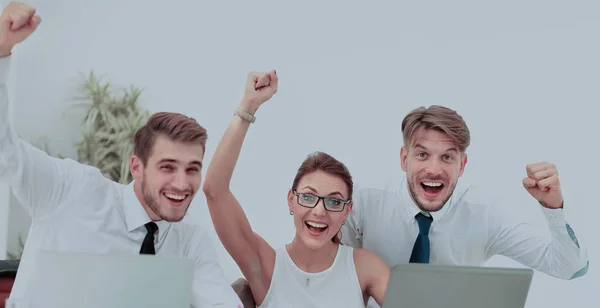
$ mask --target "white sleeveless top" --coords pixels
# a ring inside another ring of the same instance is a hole
[[[319,273],[309,273],[302,270],[295,265],[284,246],[276,251],[276,259],[270,287],[260,308],[334,308],[338,307],[349,308],[364,308],[365,306],[354,262],[354,252],[352,247],[339,245],[338,251],[331,267]]]

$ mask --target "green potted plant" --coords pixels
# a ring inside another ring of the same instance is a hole
[[[77,151],[77,160],[82,163],[97,167],[105,176],[119,183],[126,184],[132,181],[132,177],[129,171],[129,159],[132,153],[132,141],[135,134],[140,127],[145,124],[150,115],[147,110],[140,108],[138,100],[143,90],[133,86],[115,91],[109,82],[104,82],[92,72],[83,78],[83,82],[78,85],[78,95],[74,99],[81,102],[72,107],[77,108],[84,108],[86,112],[83,122],[83,130],[81,140],[75,144]]]

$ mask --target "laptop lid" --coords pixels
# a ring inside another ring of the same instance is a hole
[[[456,308],[524,308],[533,276],[533,270],[529,269],[449,266],[422,264],[400,264],[393,267],[384,299],[384,304],[382,308],[409,307],[414,308],[429,308],[433,307]]]
[[[30,283],[31,288],[28,292],[32,307],[63,308],[107,308],[129,308],[134,307],[157,308],[171,307],[176,308],[189,308],[191,303],[191,295],[194,267],[194,260],[161,257],[153,255],[97,255],[78,253],[66,253],[42,251],[37,255],[35,275]]]

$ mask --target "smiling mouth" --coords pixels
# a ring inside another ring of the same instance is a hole
[[[189,195],[190,194],[183,194],[167,193],[163,193],[163,196],[169,200],[172,203],[176,205],[180,205],[181,204],[186,200]]]
[[[444,184],[440,182],[423,181],[420,184],[426,194],[431,196],[435,196],[439,194],[442,190],[444,188]]]
[[[314,222],[310,221],[305,221],[305,224],[307,228],[311,234],[316,236],[320,235],[326,231],[329,226],[327,224]]]

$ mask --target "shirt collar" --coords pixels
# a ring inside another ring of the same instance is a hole
[[[413,221],[418,213],[423,213],[427,216],[431,216],[434,222],[440,219],[448,210],[453,204],[452,199],[453,201],[454,194],[450,198],[443,207],[439,211],[433,212],[425,212],[420,209],[415,203],[409,192],[407,177],[405,175],[402,179],[399,193],[401,198],[407,206],[405,206],[406,209],[411,218]]]
[[[135,181],[133,181],[124,187],[123,200],[125,220],[128,232],[131,232],[143,226],[151,220],[143,207],[134,190],[134,185]],[[169,224],[170,223],[166,221],[162,220],[156,222],[159,228],[158,232],[164,231]]]

